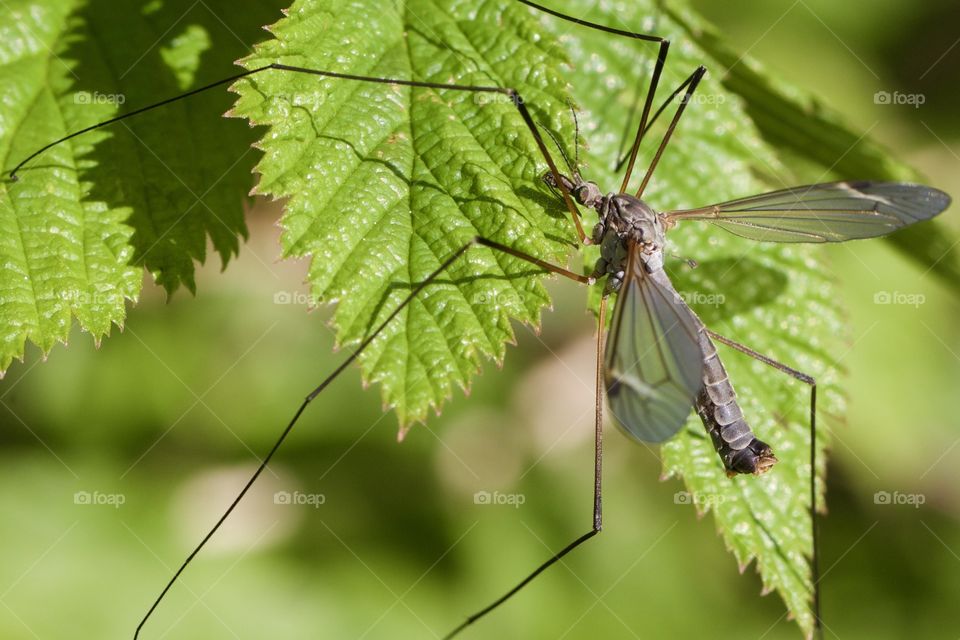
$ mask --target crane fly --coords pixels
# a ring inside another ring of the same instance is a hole
[[[656,444],[671,438],[684,426],[692,409],[698,413],[728,476],[766,473],[778,462],[773,449],[752,433],[713,341],[721,342],[810,386],[810,491],[812,600],[811,608],[816,628],[820,629],[816,490],[816,382],[814,378],[708,329],[676,291],[663,267],[668,231],[687,221],[705,221],[744,238],[764,242],[795,243],[828,243],[882,236],[937,215],[950,205],[950,197],[935,188],[900,182],[850,181],[795,187],[693,209],[659,212],[643,199],[643,193],[706,70],[700,65],[653,113],[653,103],[671,43],[658,36],[617,29],[576,18],[526,0],[516,0],[528,7],[583,27],[613,35],[658,44],[659,50],[647,86],[637,134],[624,161],[627,167],[619,190],[604,195],[596,183],[582,179],[577,166],[566,158],[569,175],[561,174],[520,94],[512,88],[462,85],[356,75],[277,63],[244,72],[105,121],[56,140],[31,154],[10,173],[13,181],[28,162],[51,147],[82,134],[253,75],[270,71],[299,74],[344,81],[415,87],[433,90],[505,95],[516,108],[549,169],[542,179],[559,194],[581,243],[600,245],[600,257],[590,276],[576,273],[488,238],[475,237],[455,251],[409,293],[329,376],[308,394],[261,463],[222,516],[174,573],[136,628],[135,639],[178,578],[242,500],[313,400],[375,340],[409,303],[466,253],[477,248],[501,252],[588,286],[604,281],[598,317],[592,528],[544,562],[508,592],[455,627],[445,638],[452,638],[503,603],[552,565],[602,529],[602,410],[604,393],[615,420],[632,439]],[[628,187],[644,135],[681,93],[682,97],[637,191],[630,193]],[[595,210],[599,219],[590,236],[584,231],[578,206]],[[618,295],[605,341],[607,299],[614,293]]]
[[[881,236],[937,215],[949,205],[950,197],[938,190],[917,184],[877,182],[838,182],[791,188],[694,209],[659,213],[637,196],[615,192],[602,197],[596,184],[562,176],[562,183],[581,205],[596,209],[600,218],[591,240],[602,248],[593,278],[607,277],[603,301],[611,293],[620,291],[605,349],[604,378],[610,409],[626,432],[639,441],[657,443],[670,439],[685,423],[692,407],[698,412],[729,475],[765,473],[778,461],[769,445],[756,438],[744,418],[732,386],[707,329],[674,288],[663,267],[667,232],[682,221],[705,220],[741,237],[768,242],[837,242]],[[546,183],[555,186],[552,174],[544,175]]]

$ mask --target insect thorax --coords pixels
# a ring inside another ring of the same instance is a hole
[[[595,270],[597,276],[609,275],[607,286],[608,291],[617,291],[622,283],[631,241],[640,247],[639,256],[648,272],[661,269],[663,264],[663,250],[665,242],[665,231],[659,215],[646,203],[632,196],[625,194],[608,194],[599,207],[600,221],[593,230],[593,242],[601,246],[601,256],[597,263]]]

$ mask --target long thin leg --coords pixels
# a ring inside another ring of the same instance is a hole
[[[641,93],[645,86],[646,72],[641,72],[630,103],[630,110],[623,124],[623,128],[617,150],[616,156],[618,160],[614,169],[615,172],[619,172],[623,167],[629,156],[629,152],[625,149],[632,129],[631,125],[634,121],[641,102]],[[658,10],[654,17],[653,30],[657,29],[662,11],[658,2]]]
[[[616,156],[618,159],[613,171],[619,173],[625,164],[629,156],[629,152],[624,149],[629,139],[631,128],[631,123],[633,122],[640,104],[641,96],[641,92],[645,86],[644,79],[646,74],[641,73],[639,80],[639,84],[635,87],[635,92],[630,102],[631,106],[627,117],[624,123],[623,129],[618,147]],[[660,19],[663,13],[663,0],[658,0],[656,4],[656,11],[654,15],[652,29],[656,31],[659,27]],[[646,127],[647,131],[656,119],[655,115]]]
[[[818,526],[818,512],[816,500],[816,467],[817,461],[816,450],[816,396],[817,386],[815,378],[792,368],[730,339],[707,329],[707,333],[714,339],[808,385],[811,391],[809,420],[810,428],[810,463],[811,467],[810,488],[810,508],[812,543],[811,574],[813,585],[812,607],[815,620],[815,629],[818,636],[822,634],[822,623],[820,603],[819,537]]]
[[[685,94],[669,126],[638,190],[636,194],[637,199],[641,198],[646,187],[684,111],[703,76],[706,72],[706,68],[700,65],[690,76]]]
[[[653,42],[664,42],[663,38],[653,35],[615,28],[600,24],[580,19],[557,11],[529,0],[518,0],[518,2],[542,12],[566,21],[582,26],[603,32],[639,40]]]
[[[665,40],[660,43],[658,55],[651,78],[636,136],[630,152],[626,170],[620,189],[620,193],[626,193],[636,161],[641,142],[647,127],[647,122],[658,85],[669,51],[670,42]]]
[[[402,86],[485,93],[497,93],[507,96],[519,112],[525,124],[531,133],[560,190],[581,242],[587,242],[587,237],[582,226],[579,213],[561,178],[555,163],[546,145],[519,92],[514,89],[488,86],[462,85],[362,76],[273,63],[260,68],[239,73],[190,91],[132,111],[69,134],[42,147],[20,162],[10,173],[10,179],[15,182],[19,179],[18,173],[26,164],[49,149],[71,139],[92,131],[193,96],[232,82],[270,70],[282,71],[355,81]]]
[[[641,40],[659,43],[659,51],[645,99],[641,118],[633,144],[630,151],[627,167],[620,189],[621,194],[626,192],[636,161],[642,139],[654,122],[680,91],[686,88],[686,93],[647,171],[636,196],[641,197],[684,111],[689,100],[706,71],[701,65],[664,103],[651,120],[649,116],[662,73],[669,51],[670,41],[660,37],[613,28],[572,17],[527,0],[518,0],[519,2],[556,17],[576,24],[604,32]]]
[[[686,89],[693,80],[693,76],[691,75],[673,91],[661,105],[647,124],[643,132],[643,136],[650,130],[662,114],[679,94]],[[627,161],[628,156],[624,155],[618,162],[614,171],[619,171]]]
[[[362,353],[399,313],[424,289],[470,249],[475,246],[485,246],[527,261],[550,272],[555,273],[586,284],[593,284],[593,278],[574,273],[491,240],[476,236],[472,241],[464,245],[449,257],[410,292],[390,315],[329,375],[307,395],[288,424],[257,468],[224,513],[180,566],[155,600],[135,630],[134,640],[138,638],[143,627],[180,576],[235,509],[264,470],[292,430],[308,405]]]
[[[586,276],[568,270],[539,259],[492,240],[480,237],[476,237],[474,241],[476,244],[488,247],[508,254],[531,263],[550,272],[584,284],[591,285],[595,283],[595,278],[591,276]]]
[[[482,609],[471,615],[463,622],[446,635],[442,640],[450,640],[481,618],[490,613],[508,600],[548,568],[579,546],[599,533],[602,528],[602,430],[604,333],[606,322],[606,295],[601,300],[598,321],[597,344],[596,384],[594,474],[594,489],[593,512],[591,529],[576,539],[539,566],[510,590]]]
[[[658,36],[618,29],[587,21],[564,14],[528,0],[517,0],[521,3],[558,18],[575,24],[603,32],[639,40],[659,43],[659,51],[645,99],[641,119],[633,145],[630,152],[630,157],[626,172],[620,190],[621,194],[626,191],[636,160],[641,140],[647,128],[647,122],[659,82],[669,51],[670,42]]]

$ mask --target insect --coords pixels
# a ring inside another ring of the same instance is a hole
[[[940,213],[950,202],[944,193],[917,185],[863,182],[816,185],[795,188],[686,211],[658,212],[641,198],[706,69],[695,70],[654,114],[653,105],[670,44],[658,37],[616,30],[575,19],[522,0],[533,7],[582,26],[658,44],[660,48],[643,105],[640,124],[630,152],[620,190],[604,195],[597,184],[582,179],[576,166],[568,163],[569,175],[561,174],[520,95],[511,89],[487,86],[465,86],[353,75],[277,64],[235,75],[191,93],[210,89],[259,72],[273,71],[321,76],[347,81],[398,85],[453,91],[503,94],[513,102],[549,167],[544,180],[559,192],[581,241],[601,246],[601,259],[592,274],[583,276],[481,236],[454,252],[402,301],[401,305],[363,341],[349,358],[309,394],[262,464],[220,520],[170,580],[137,629],[137,633],[189,563],[212,536],[259,476],[309,404],[375,339],[403,308],[474,246],[505,253],[551,272],[591,286],[605,278],[597,343],[598,360],[593,528],[539,567],[512,590],[450,632],[450,638],[501,604],[552,564],[601,531],[602,399],[605,391],[613,414],[628,433],[640,441],[661,442],[678,432],[693,407],[700,415],[725,468],[731,474],[761,474],[776,463],[775,452],[751,432],[712,341],[721,341],[811,385],[811,434],[814,438],[816,388],[814,379],[709,331],[678,296],[662,267],[668,231],[683,221],[703,220],[755,240],[785,242],[828,242],[879,236]],[[653,121],[682,93],[681,101],[638,189],[631,193],[628,188],[641,143]],[[584,232],[579,206],[597,211],[599,222],[591,235]],[[619,294],[609,334],[605,337],[607,295]],[[112,119],[93,129],[162,105],[157,104]],[[91,129],[86,129],[44,147],[25,162],[52,146]],[[815,510],[811,486],[811,510]]]

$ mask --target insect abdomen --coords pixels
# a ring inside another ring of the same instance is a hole
[[[768,444],[757,439],[746,422],[736,399],[736,394],[712,341],[707,334],[705,328],[700,326],[700,344],[703,357],[703,386],[695,402],[696,409],[729,475],[745,473],[760,474],[768,470],[777,460]]]

